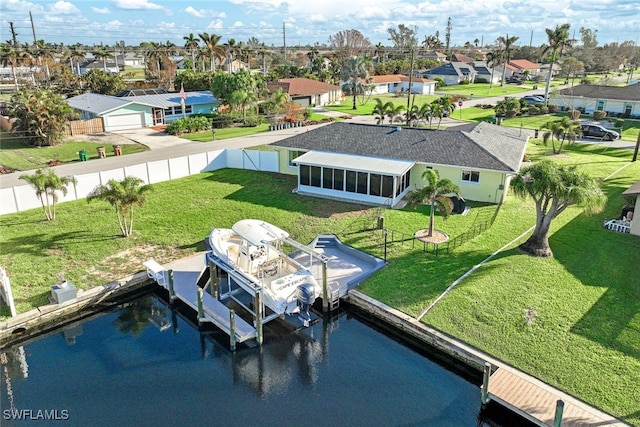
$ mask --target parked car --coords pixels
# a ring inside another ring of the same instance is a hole
[[[522,84],[523,81],[521,79],[511,76],[513,77],[509,77],[506,79],[506,83],[521,84]]]
[[[586,137],[590,137],[597,138],[610,141],[620,138],[620,134],[617,132],[606,128],[600,125],[590,124],[582,124],[581,127],[582,136]]]
[[[526,104],[535,104],[544,103],[544,98],[543,96],[529,95],[528,96],[524,96],[522,99],[524,100]]]

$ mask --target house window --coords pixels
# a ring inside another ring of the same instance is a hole
[[[363,194],[367,194],[368,192],[368,173],[364,172],[357,172],[357,193]]]
[[[310,173],[311,175],[310,166],[308,165],[300,165],[299,167],[300,185],[309,185],[310,183]]]
[[[341,191],[344,191],[344,177],[345,171],[342,169],[334,169],[333,189]]]
[[[599,111],[603,111],[604,109],[604,105],[605,101],[603,100],[598,100],[596,104],[596,110]]]
[[[624,113],[623,113],[625,117],[629,117],[632,113],[633,106],[629,103],[625,103],[624,106]]]
[[[465,182],[479,183],[479,172],[477,171],[463,170],[462,173],[462,181]]]
[[[331,168],[323,168],[323,180],[322,187],[325,188],[331,189],[333,186],[333,171],[335,171]]]
[[[317,166],[311,166],[311,178],[310,185],[314,187],[320,187],[321,185],[321,174],[322,168]]]
[[[347,170],[346,173],[346,191],[349,192],[356,192],[356,183],[357,173],[354,171]]]
[[[293,160],[300,156],[305,152],[293,150],[289,150],[288,153],[288,164],[290,167],[294,167],[295,165]]]
[[[394,183],[394,177],[392,176],[385,175],[381,178],[383,178],[382,183],[382,191],[381,195],[384,197],[392,197],[393,195]]]

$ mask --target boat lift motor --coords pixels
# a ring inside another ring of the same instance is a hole
[[[310,306],[314,303],[315,298],[313,284],[306,283],[298,286],[297,304],[299,308],[299,312],[298,317],[303,322],[305,327],[309,326],[311,318],[309,311]]]

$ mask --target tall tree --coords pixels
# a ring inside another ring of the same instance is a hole
[[[53,221],[56,217],[56,206],[59,199],[58,196],[59,191],[65,197],[68,191],[68,185],[78,183],[74,177],[60,177],[52,170],[48,168],[46,172],[42,169],[37,169],[33,175],[22,174],[19,179],[25,180],[33,186],[36,192],[36,196],[40,199],[47,221]]]
[[[107,59],[109,58],[113,58],[114,56],[109,50],[106,46],[105,46],[100,45],[95,47],[93,51],[91,52],[92,54],[96,59],[97,60],[101,60],[103,64],[103,71],[107,72],[107,65],[106,67]]]
[[[499,50],[501,51],[504,62],[503,73],[502,75],[501,86],[504,86],[505,82],[507,66],[511,60],[512,55],[515,49],[515,42],[520,38],[516,36],[509,37],[507,33],[506,37],[502,36],[498,37],[497,41],[500,47]]]
[[[569,23],[557,26],[553,29],[545,29],[548,39],[548,45],[545,46],[542,51],[542,55],[548,55],[549,67],[549,72],[547,76],[545,88],[545,105],[548,105],[548,97],[553,71],[554,64],[558,61],[564,49],[572,46],[575,40],[570,38],[569,35],[570,24]]]
[[[361,55],[371,47],[371,42],[360,31],[353,29],[349,30],[343,30],[329,37],[329,43],[336,56],[341,67],[345,67],[347,63],[352,57]]]
[[[445,50],[447,53],[447,55],[450,55],[450,45],[451,39],[452,21],[450,17],[449,17],[447,21],[447,24],[445,32]]]
[[[394,49],[398,51],[404,51],[409,50],[415,48],[418,44],[417,31],[417,27],[412,28],[403,24],[398,24],[397,29],[392,27],[388,28],[387,31],[389,34],[389,39],[393,44]]]
[[[36,89],[34,90],[22,90],[13,94],[9,103],[10,115],[17,119],[12,126],[12,132],[20,135],[29,145],[38,146],[48,146],[60,144],[65,136],[64,132],[70,118],[74,116],[73,110],[61,95],[59,95],[48,89]]]
[[[376,119],[376,123],[379,125],[383,124],[386,115],[389,110],[394,108],[394,104],[390,101],[385,103],[379,98],[375,98],[375,102],[376,104],[373,109],[372,112]]]
[[[437,209],[445,220],[453,210],[453,203],[450,198],[444,195],[454,194],[460,198],[460,192],[459,187],[450,180],[446,178],[441,179],[438,171],[433,169],[425,169],[421,176],[424,183],[423,187],[412,191],[408,197],[410,203],[415,207],[420,204],[426,204],[430,205],[430,215],[428,232],[428,236],[433,236],[435,212]]]
[[[142,185],[144,181],[138,177],[128,176],[121,181],[113,179],[109,180],[106,185],[100,185],[93,189],[87,197],[87,203],[97,200],[106,201],[114,207],[116,212],[119,227],[123,237],[128,237],[132,234],[134,214],[134,206],[142,206],[146,200],[147,192],[152,188],[148,185]]]
[[[495,51],[488,52],[486,56],[486,61],[487,65],[491,70],[490,84],[489,87],[492,88],[494,77],[495,67],[503,64],[503,56],[501,50],[493,50]]]
[[[225,58],[225,51],[224,47],[219,44],[221,37],[215,34],[209,34],[205,32],[198,34],[208,52],[210,61],[210,67],[211,71],[215,71],[215,64],[216,60],[221,61]]]
[[[530,197],[535,201],[536,217],[535,227],[532,234],[519,248],[526,253],[539,257],[549,257],[553,256],[548,240],[548,234],[552,220],[572,205],[582,206],[586,213],[596,213],[602,210],[606,202],[606,197],[600,188],[596,180],[587,174],[578,170],[575,165],[559,165],[550,160],[545,160],[523,168],[514,178],[511,183],[511,188],[517,196],[524,198]]]
[[[561,153],[565,142],[573,143],[581,132],[580,121],[573,121],[568,117],[565,116],[560,119],[546,122],[542,126],[543,129],[549,129],[549,135],[543,135],[543,143],[546,144],[549,137],[551,137],[553,153],[557,155]],[[558,147],[555,143],[556,139],[561,143]]]
[[[184,47],[190,54],[192,62],[192,71],[196,72],[196,53],[200,47],[199,45],[200,39],[191,33],[187,36],[182,37],[185,41]]]
[[[72,71],[79,76],[81,75],[80,67],[81,61],[85,60],[85,54],[80,44],[76,43],[70,47],[69,54],[70,63]],[[74,68],[74,59],[75,61],[75,71]]]
[[[366,60],[362,57],[352,57],[342,71],[341,78],[344,82],[353,98],[352,110],[357,110],[356,101],[358,93],[363,90],[363,85],[362,81],[366,82],[369,78],[369,71]]]
[[[120,74],[111,73],[98,69],[92,69],[86,73],[80,78],[86,88],[95,93],[107,95],[115,95],[124,90],[127,86],[126,82]]]

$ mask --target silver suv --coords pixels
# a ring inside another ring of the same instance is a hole
[[[590,124],[583,124],[581,127],[582,136],[587,137],[592,137],[610,141],[620,138],[620,134],[617,132],[606,128],[600,125]]]

